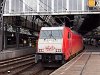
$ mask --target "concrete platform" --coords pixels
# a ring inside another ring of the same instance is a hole
[[[4,50],[0,52],[0,61],[13,58],[22,56],[35,53],[36,52],[36,48],[26,48],[22,49],[16,50],[18,49],[12,49]]]
[[[67,63],[65,64],[61,67],[49,75],[100,75],[100,48],[90,47],[91,48],[87,48],[86,51],[87,52],[84,52],[73,59]],[[96,52],[95,50],[96,48]]]

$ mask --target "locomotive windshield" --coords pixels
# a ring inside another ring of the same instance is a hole
[[[40,39],[61,39],[62,37],[62,30],[41,30],[40,35]]]

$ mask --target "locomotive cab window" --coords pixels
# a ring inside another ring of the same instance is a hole
[[[60,30],[41,30],[40,35],[40,39],[61,39],[62,37],[62,31]]]
[[[68,39],[72,38],[71,37],[71,35],[69,31],[68,33]]]

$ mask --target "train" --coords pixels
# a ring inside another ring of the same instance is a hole
[[[76,54],[82,50],[83,50],[84,46],[83,43],[83,39],[81,35],[76,32],[71,30],[69,27],[63,26],[61,27],[43,27],[41,28],[37,44],[37,50],[35,60],[36,64],[39,60],[40,61],[44,64],[44,67],[48,66],[47,67],[54,65],[52,64],[56,64],[56,66],[58,62],[60,66],[62,64],[63,64],[68,60],[72,57],[70,56],[72,56]]]

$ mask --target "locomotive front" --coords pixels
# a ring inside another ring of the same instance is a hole
[[[56,63],[61,62],[62,58],[63,58],[62,55],[62,49],[63,37],[62,39],[63,34],[62,36],[63,31],[63,27],[42,27],[40,33],[40,35],[38,41],[37,53],[36,57],[36,61],[41,61],[43,63],[49,64],[49,65],[53,63]]]

